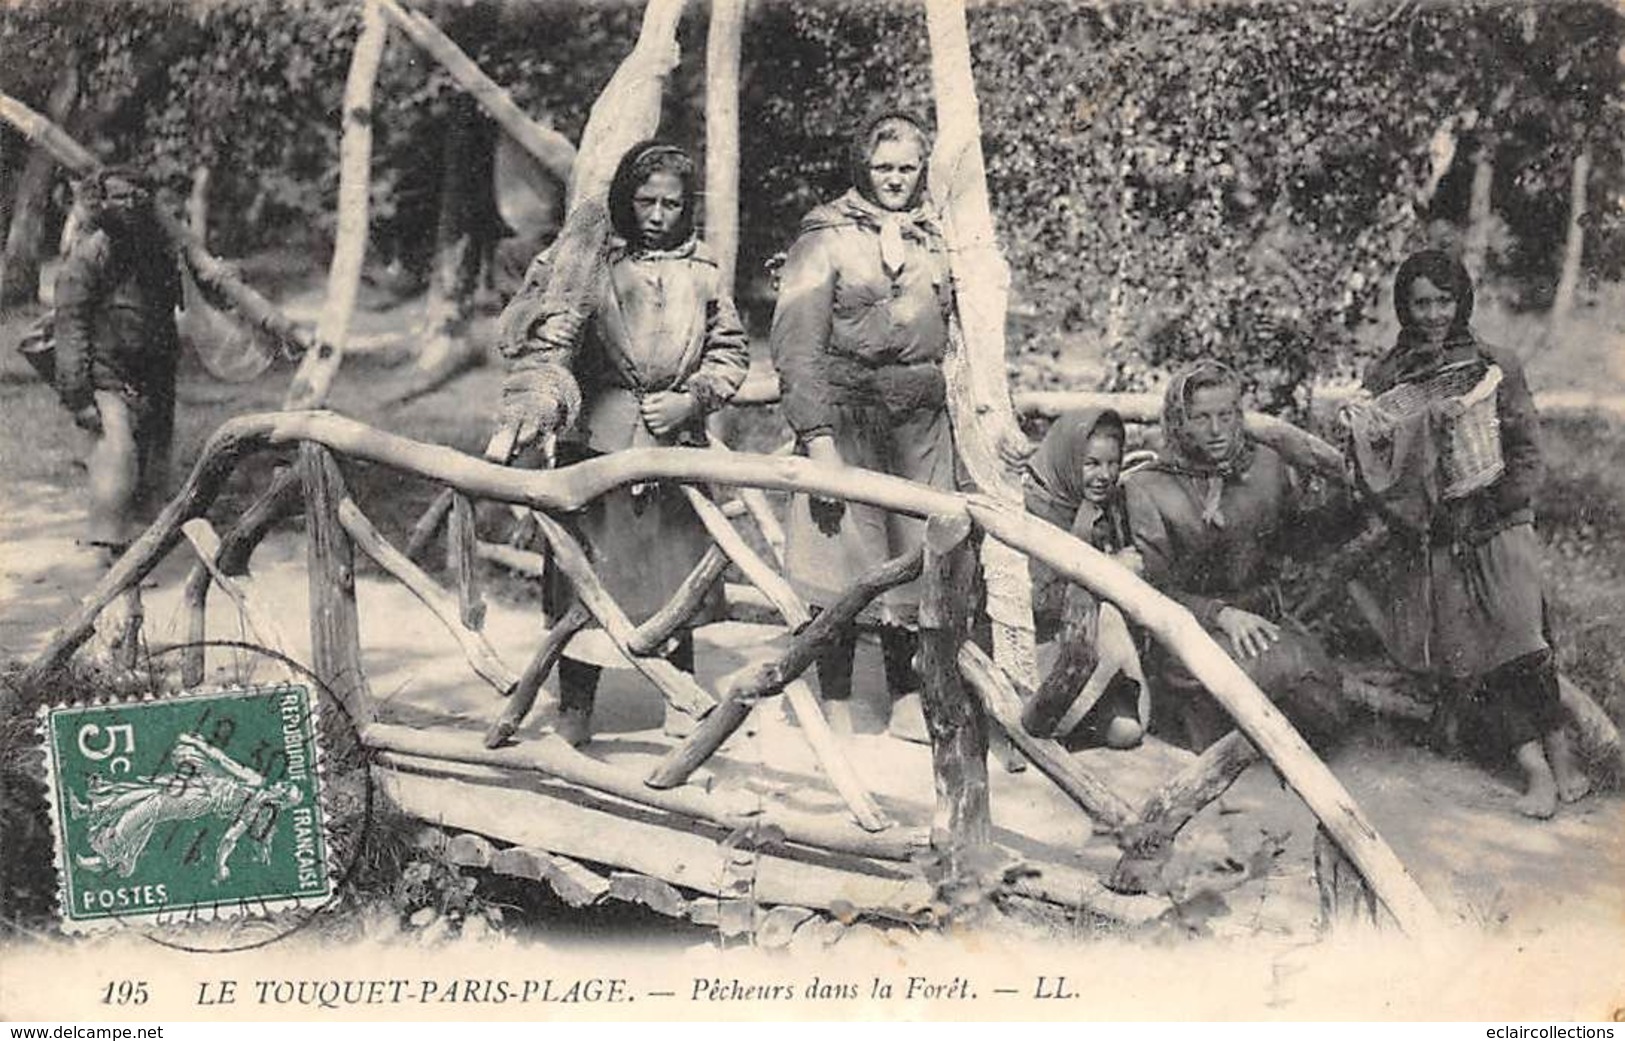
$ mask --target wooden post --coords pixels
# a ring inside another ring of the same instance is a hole
[[[967,541],[971,525],[961,519],[936,517],[928,519],[919,624],[918,672],[922,683],[922,705],[931,742],[937,807],[933,823],[933,845],[946,852],[952,874],[971,851],[990,844],[992,836],[987,769],[988,737],[986,717],[959,677],[958,652],[968,635],[968,613],[975,600],[975,562]]]
[[[285,409],[311,409],[323,406],[338,370],[355,305],[367,244],[374,85],[387,39],[388,26],[377,0],[363,0],[361,28],[354,48],[342,104],[344,128],[340,146],[340,169],[337,207],[338,223],[324,306],[318,322],[316,350],[308,352],[301,361],[284,401]]]
[[[1106,885],[1114,891],[1129,894],[1152,892],[1179,832],[1201,809],[1223,794],[1248,767],[1262,758],[1256,748],[1238,731],[1231,731],[1212,745],[1193,762],[1151,795],[1135,821],[1119,835],[1124,852]]]
[[[731,291],[735,284],[738,246],[738,196],[740,141],[739,118],[739,78],[744,0],[712,0],[707,39],[705,105],[705,240],[719,268],[722,285]]]
[[[338,510],[346,495],[343,478],[329,451],[318,445],[307,443],[300,447],[300,465],[306,508],[309,595],[313,669],[358,723],[371,720],[371,700],[360,657],[359,626],[355,597],[353,547],[342,526]]]
[[[1012,408],[1007,375],[1005,330],[1010,276],[997,242],[980,140],[981,130],[963,0],[926,0],[938,137],[931,160],[930,187],[943,217],[957,310],[948,357],[944,361],[956,448],[978,489],[1003,502],[1019,506],[1023,501],[1021,482],[1013,461],[1031,451]],[[1038,683],[1030,578],[1026,558],[1000,542],[985,540],[981,549],[995,662],[1026,689],[1035,689]],[[945,651],[950,663],[958,645]]]
[[[483,627],[486,608],[479,589],[476,571],[476,546],[477,538],[473,505],[468,495],[454,494],[447,532],[447,566],[452,575],[458,600],[459,614],[463,627],[472,632],[479,632]]]
[[[511,138],[562,182],[569,183],[576,150],[567,137],[555,130],[535,122],[513,101],[511,95],[494,81],[424,14],[404,8],[394,0],[380,0],[381,9],[410,39],[438,62],[459,86],[463,88]]]

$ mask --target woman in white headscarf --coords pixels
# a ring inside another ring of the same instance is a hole
[[[799,450],[814,460],[863,467],[946,489],[955,487],[955,457],[942,368],[953,304],[945,242],[925,200],[930,140],[920,122],[890,113],[871,121],[855,142],[852,159],[853,189],[808,213],[786,261],[771,337],[773,359],[780,373],[783,414],[797,437]],[[786,563],[792,585],[813,605],[826,608],[863,573],[922,544],[924,522],[872,507],[800,495],[792,502]],[[925,740],[917,677],[910,664],[917,641],[918,588],[913,582],[879,596],[858,622],[880,625],[895,735]],[[819,660],[820,691],[836,724],[847,726],[855,630],[847,630]]]

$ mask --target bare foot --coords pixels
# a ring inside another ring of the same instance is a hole
[[[917,693],[910,693],[899,698],[894,702],[887,730],[892,737],[915,743],[930,744],[930,739],[924,717],[921,696]]]
[[[1519,746],[1516,750],[1516,758],[1525,775],[1527,792],[1515,802],[1515,808],[1520,814],[1537,819],[1549,819],[1556,813],[1558,799],[1558,789],[1556,779],[1539,740],[1534,740]]]
[[[666,705],[663,731],[666,736],[676,739],[685,739],[693,734],[698,724],[696,719],[691,715],[670,705]]]
[[[1550,764],[1555,778],[1558,797],[1563,803],[1573,803],[1585,797],[1591,790],[1591,782],[1575,759],[1567,732],[1559,729],[1545,735],[1542,740],[1547,759]]]

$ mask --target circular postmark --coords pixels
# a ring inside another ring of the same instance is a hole
[[[152,651],[144,659],[146,695],[135,698],[53,706],[41,709],[63,928],[71,933],[123,925],[164,946],[194,952],[238,951],[267,946],[304,928],[341,900],[373,822],[374,796],[367,755],[354,718],[340,696],[307,667],[276,650],[244,641],[218,640],[178,645]],[[211,652],[217,658],[211,685],[184,684],[183,677],[200,677]]]

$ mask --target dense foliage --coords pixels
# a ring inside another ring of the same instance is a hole
[[[1243,362],[1268,406],[1300,405],[1305,376],[1348,370],[1358,325],[1372,316],[1383,280],[1405,250],[1465,219],[1474,158],[1483,153],[1495,170],[1490,273],[1515,276],[1530,304],[1542,304],[1556,281],[1575,155],[1588,144],[1593,154],[1586,259],[1590,272],[1615,278],[1625,264],[1620,142],[1625,141],[1620,65],[1625,18],[1604,3],[1354,4],[1284,0],[1267,4],[1076,4],[1063,0],[974,4],[970,22],[991,188],[1016,287],[1022,377],[1030,382],[1148,384],[1175,359],[1213,351]],[[357,15],[353,4],[220,0],[187,8],[126,0],[122,3],[18,5],[0,14],[0,50],[39,57],[0,67],[0,88],[38,104],[64,67],[78,67],[97,118],[79,121],[106,154],[143,162],[180,192],[198,163],[212,167],[217,246],[239,252],[331,230],[340,100]],[[801,212],[844,187],[844,139],[856,123],[884,107],[930,113],[929,53],[920,6],[883,0],[759,0],[751,9],[745,39],[742,295],[761,295],[763,263],[789,243]],[[636,34],[639,4],[462,0],[429,6],[436,20],[532,113],[577,138],[594,99]],[[423,266],[433,239],[443,131],[457,87],[410,44],[396,37],[380,79],[374,170],[375,254]],[[693,5],[683,29],[684,60],[669,98],[666,133],[703,148],[705,6]]]

